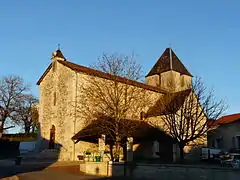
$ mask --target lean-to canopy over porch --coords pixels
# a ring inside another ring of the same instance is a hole
[[[135,141],[139,141],[148,139],[149,140],[155,140],[166,139],[171,140],[171,138],[158,128],[152,126],[148,123],[146,121],[140,120],[135,120],[123,119],[119,122],[117,122],[110,118],[106,117],[102,117],[98,119],[93,121],[88,125],[77,133],[72,138],[75,142],[76,143],[80,141],[94,142],[97,143],[99,137],[103,134],[107,135],[106,136],[106,142],[107,144],[111,142],[114,137],[116,132],[115,130],[116,124],[118,125],[118,129],[119,133],[118,133],[121,137],[122,139],[128,137],[133,137]]]

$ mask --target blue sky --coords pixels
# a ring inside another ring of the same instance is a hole
[[[152,0],[148,1],[138,0],[123,0],[119,1],[107,0],[88,0],[82,1],[74,0],[70,1],[62,0],[40,1],[24,0],[20,1],[18,0],[0,1],[0,68],[0,76],[13,74],[18,75],[24,78],[26,82],[32,84],[32,91],[34,95],[38,96],[39,92],[36,83],[38,79],[42,74],[51,61],[51,52],[57,49],[57,44],[61,43],[61,49],[68,60],[86,66],[93,63],[103,52],[110,53],[130,54],[135,51],[139,63],[143,65],[144,72],[147,73],[162,53],[166,47],[170,45],[188,69],[193,75],[202,77],[206,85],[210,88],[214,88],[217,98],[225,98],[230,107],[226,113],[235,113],[239,111],[240,88],[238,78],[239,74],[240,58],[238,54],[240,50],[240,13],[239,9],[240,5],[240,1],[236,0],[210,0],[195,1],[189,0],[181,1],[177,0],[167,1]]]

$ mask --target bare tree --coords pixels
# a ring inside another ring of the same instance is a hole
[[[136,63],[133,56],[123,56],[103,54],[96,64],[91,67],[102,72],[105,78],[101,78],[94,76],[87,77],[85,83],[82,88],[81,97],[81,104],[79,110],[86,120],[86,126],[94,124],[95,128],[96,129],[89,133],[93,135],[96,131],[98,135],[102,133],[107,135],[107,138],[110,143],[110,152],[112,160],[119,156],[120,148],[122,141],[131,135],[138,125],[130,120],[139,120],[140,114],[146,106],[148,100],[146,90],[142,88],[138,88],[131,83],[141,80],[141,66]]]
[[[226,107],[223,100],[217,100],[214,96],[213,91],[208,91],[200,78],[196,78],[191,85],[189,89],[182,91],[175,92],[175,87],[170,90],[168,94],[162,96],[153,108],[149,110],[148,114],[152,116],[154,113],[155,117],[157,114],[159,118],[155,118],[154,124],[159,126],[175,140],[178,145],[180,152],[180,158],[184,160],[184,147],[190,143],[195,143],[193,142],[199,143],[206,138],[207,133],[212,127],[209,120],[215,120],[219,118],[226,109]]]
[[[23,96],[22,101],[18,102],[20,103],[18,106],[17,113],[18,119],[17,117],[18,124],[23,125],[23,128],[26,134],[27,133],[34,132],[38,122],[38,105],[37,107],[38,100],[37,98],[30,94],[26,95]]]
[[[23,79],[18,76],[5,76],[0,79],[0,105],[1,109],[0,122],[1,120],[0,133],[1,133],[5,130],[11,128],[15,126],[4,127],[5,123],[8,118],[11,120],[16,120],[18,106],[19,104],[19,102],[21,102],[23,98],[23,94],[29,90],[29,86],[25,85]]]

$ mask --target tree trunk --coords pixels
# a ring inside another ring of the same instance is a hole
[[[29,126],[25,126],[25,132],[26,134],[30,133],[30,127]]]
[[[0,126],[0,137],[1,139],[4,129],[4,122],[6,121],[2,120],[1,119]]]
[[[35,133],[35,126],[32,126],[32,133]]]
[[[184,149],[183,148],[185,147],[180,147],[179,145],[180,153],[180,159],[181,161],[184,160]]]
[[[183,162],[184,160],[184,150],[185,144],[183,143],[178,143],[180,154],[180,162]]]
[[[2,138],[3,130],[2,123],[0,126],[0,140]]]
[[[29,133],[30,133],[30,126],[27,121],[26,123],[25,121],[24,128],[26,134]]]
[[[114,161],[119,162],[120,154],[120,142],[118,141],[116,141],[115,146],[114,160]]]
[[[3,122],[1,122],[0,127],[0,133],[3,133]]]
[[[110,156],[112,162],[114,160],[113,149],[113,144],[111,142],[109,146],[110,146]]]

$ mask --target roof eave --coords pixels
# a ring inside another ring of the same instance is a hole
[[[176,71],[177,72],[181,74],[179,75],[186,75],[192,77],[194,77],[191,73],[187,72],[189,73],[184,73]],[[157,75],[159,74],[158,73],[151,73],[149,72],[145,77],[145,78],[150,76]],[[161,71],[163,72],[159,73],[160,74],[171,70],[167,70],[165,71]],[[175,71],[174,69],[173,71]]]
[[[82,72],[87,74],[90,75],[106,79],[112,79],[109,77],[113,75],[100,71],[87,67],[72,63],[73,62],[65,61],[58,61],[58,62],[67,67],[77,72]],[[153,91],[160,93],[166,94],[168,91],[164,89],[160,89],[153,86],[147,85],[147,84],[132,80],[130,80],[126,78],[118,76],[116,76],[117,81],[124,83],[128,82],[127,83],[127,84],[138,87]],[[79,68],[79,69],[76,67],[68,66],[70,65],[66,63],[71,63],[72,65],[80,67]],[[103,75],[100,75],[101,74]],[[125,81],[127,82],[124,82]]]
[[[40,85],[40,84],[44,78],[50,70],[52,66],[52,62],[48,67],[43,74],[39,79],[36,84],[39,85]]]

